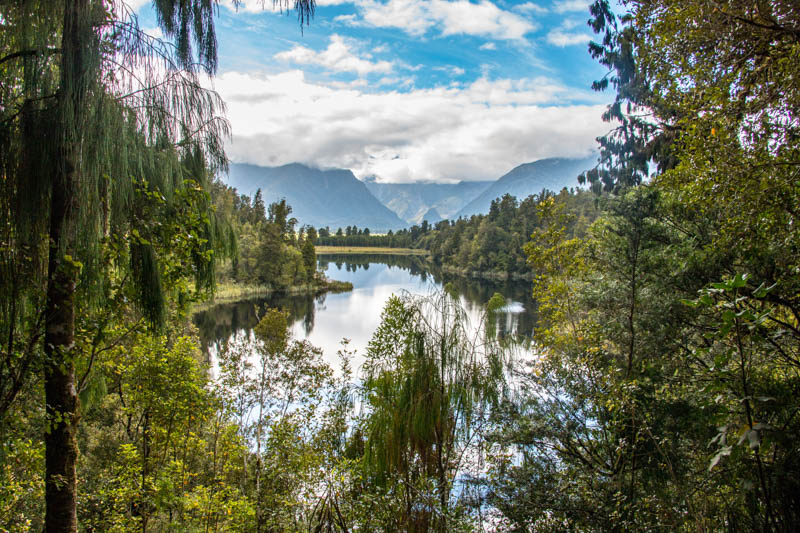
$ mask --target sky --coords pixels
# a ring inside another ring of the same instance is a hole
[[[273,11],[272,0],[248,0],[235,10],[227,0],[221,0],[216,20],[219,66],[212,85],[225,100],[233,134],[225,149],[232,162],[272,166],[298,162],[322,168],[349,168],[361,179],[372,175],[382,182],[493,180],[520,164],[548,157],[584,157],[596,149],[596,138],[611,129],[600,117],[612,94],[592,92],[590,83],[606,73],[589,55],[586,47],[593,34],[587,25],[589,0],[542,0],[518,2],[499,0],[317,0],[316,16],[302,30],[294,12]],[[159,37],[155,16],[147,0],[127,0],[137,13],[141,27]]]

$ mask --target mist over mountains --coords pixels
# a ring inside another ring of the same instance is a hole
[[[381,183],[372,178],[368,178],[363,181],[372,194],[379,200],[406,221],[413,224],[420,223],[425,219],[432,223],[437,222],[433,219],[434,213],[439,215],[438,220],[451,218],[472,199],[476,197],[495,182],[489,181],[476,181],[468,182],[464,181],[453,184],[447,184],[427,182],[407,183]]]
[[[508,193],[520,199],[547,189],[557,191],[565,187],[578,187],[577,176],[597,163],[594,156],[585,159],[550,158],[519,165],[495,181],[464,181],[452,184],[426,182],[410,183],[382,183],[373,178],[358,180],[350,170],[342,169],[321,170],[296,163],[275,167],[264,167],[247,164],[231,164],[226,182],[242,194],[253,195],[260,187],[265,204],[285,198],[293,209],[293,215],[303,224],[335,229],[352,225],[370,229],[373,233],[400,229],[427,220],[431,225],[443,219],[454,219],[488,212],[492,200]]]

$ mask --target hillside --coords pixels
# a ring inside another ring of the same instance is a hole
[[[516,167],[493,183],[476,197],[456,213],[452,218],[465,217],[488,212],[491,201],[506,194],[510,194],[521,200],[532,194],[536,194],[546,189],[556,192],[565,187],[578,187],[577,176],[582,172],[592,167],[597,163],[594,155],[588,158],[578,159],[550,158],[520,165]]]
[[[443,218],[450,218],[493,183],[489,181],[463,182],[451,184],[421,182],[415,183],[379,183],[373,178],[364,180],[366,185],[376,198],[410,224],[420,223],[425,215],[433,208]],[[429,222],[434,222],[429,218]]]
[[[408,225],[372,195],[364,183],[355,178],[350,170],[339,169],[323,170],[313,168],[300,164],[294,163],[278,167],[263,167],[246,164],[231,164],[227,182],[241,193],[251,195],[260,187],[266,205],[283,197],[293,208],[293,214],[301,223],[320,227],[329,226],[333,229],[354,225],[374,231],[396,230]]]

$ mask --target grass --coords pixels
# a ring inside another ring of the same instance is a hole
[[[429,251],[422,249],[400,248],[381,247],[341,246],[324,246],[320,245],[315,247],[316,254],[382,254],[405,255],[429,255]]]
[[[240,284],[228,282],[218,284],[212,299],[195,305],[192,311],[200,311],[221,303],[232,303],[270,295],[276,291],[268,286],[252,284]],[[353,283],[334,280],[326,280],[320,284],[307,284],[291,287],[280,292],[291,295],[310,294],[319,294],[325,292],[338,293],[352,291]]]

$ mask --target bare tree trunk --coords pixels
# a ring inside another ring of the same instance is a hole
[[[45,501],[45,533],[77,533],[77,489],[76,466],[78,451],[76,433],[79,416],[79,404],[75,382],[74,354],[75,336],[75,296],[77,269],[67,256],[72,255],[74,246],[70,235],[76,225],[76,193],[78,189],[78,143],[74,132],[79,130],[86,108],[87,53],[93,39],[90,15],[89,0],[65,0],[59,98],[59,126],[55,141],[58,145],[58,161],[52,186],[49,227],[49,250],[44,347],[46,358],[44,373],[44,386],[49,427],[45,439]]]

